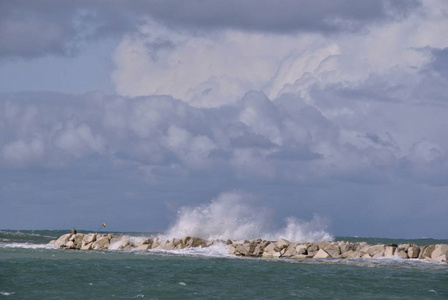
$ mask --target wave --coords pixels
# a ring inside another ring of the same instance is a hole
[[[40,244],[22,243],[8,243],[4,244],[0,244],[0,248],[14,248],[33,249],[55,249],[52,245],[46,244]]]
[[[167,238],[193,236],[209,240],[223,239],[251,239],[260,238],[268,240],[277,240],[283,238],[292,241],[302,242],[307,241],[312,242],[326,240],[326,241],[333,240],[333,236],[326,231],[328,221],[315,215],[311,221],[305,221],[292,217],[286,218],[284,227],[279,229],[274,227],[267,208],[256,205],[252,196],[241,192],[231,192],[222,194],[208,204],[202,205],[195,207],[184,207],[179,210],[178,217],[176,221],[163,236]]]

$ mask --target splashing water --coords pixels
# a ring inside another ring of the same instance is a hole
[[[184,207],[180,209],[176,223],[170,228],[164,236],[168,238],[177,237],[194,236],[210,240],[215,239],[249,239],[260,238],[268,240],[276,240],[280,238],[298,242],[307,241],[331,240],[334,238],[330,234],[325,231],[327,222],[323,219],[316,216],[309,222],[304,221],[291,217],[287,218],[285,227],[279,230],[274,230],[271,224],[267,208],[257,206],[253,204],[253,200],[250,195],[238,192],[220,194],[222,195],[213,200],[209,204],[196,207]]]

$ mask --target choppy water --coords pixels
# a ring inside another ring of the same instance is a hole
[[[45,245],[48,241],[61,235],[67,231],[0,231],[0,298],[11,299],[122,299],[144,298],[155,299],[297,299],[448,299],[448,264],[411,260],[389,259],[324,260],[310,259],[262,259],[229,257],[225,253],[225,248],[183,250],[171,252],[76,251],[53,249]],[[418,244],[447,243],[447,240],[409,240]],[[385,242],[401,242],[393,239]]]

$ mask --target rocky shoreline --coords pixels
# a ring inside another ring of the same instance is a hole
[[[419,259],[438,262],[448,262],[448,244],[441,244],[420,246],[413,244],[384,244],[370,245],[365,242],[352,242],[342,241],[332,242],[328,241],[314,242],[290,242],[284,239],[276,241],[268,241],[260,239],[250,240],[213,240],[209,241],[195,237],[185,237],[181,239],[174,238],[169,240],[158,237],[151,238],[141,237],[134,237],[109,233],[90,233],[86,234],[73,232],[64,235],[48,243],[56,248],[79,250],[137,250],[143,251],[154,250],[177,250],[196,247],[200,248],[209,247],[216,244],[226,244],[228,254],[239,256],[273,258],[365,258],[398,257],[404,259]]]

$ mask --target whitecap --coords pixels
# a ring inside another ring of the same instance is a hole
[[[0,248],[14,248],[33,249],[55,249],[54,246],[47,244],[38,244],[20,243],[11,243],[7,244],[0,244]]]

